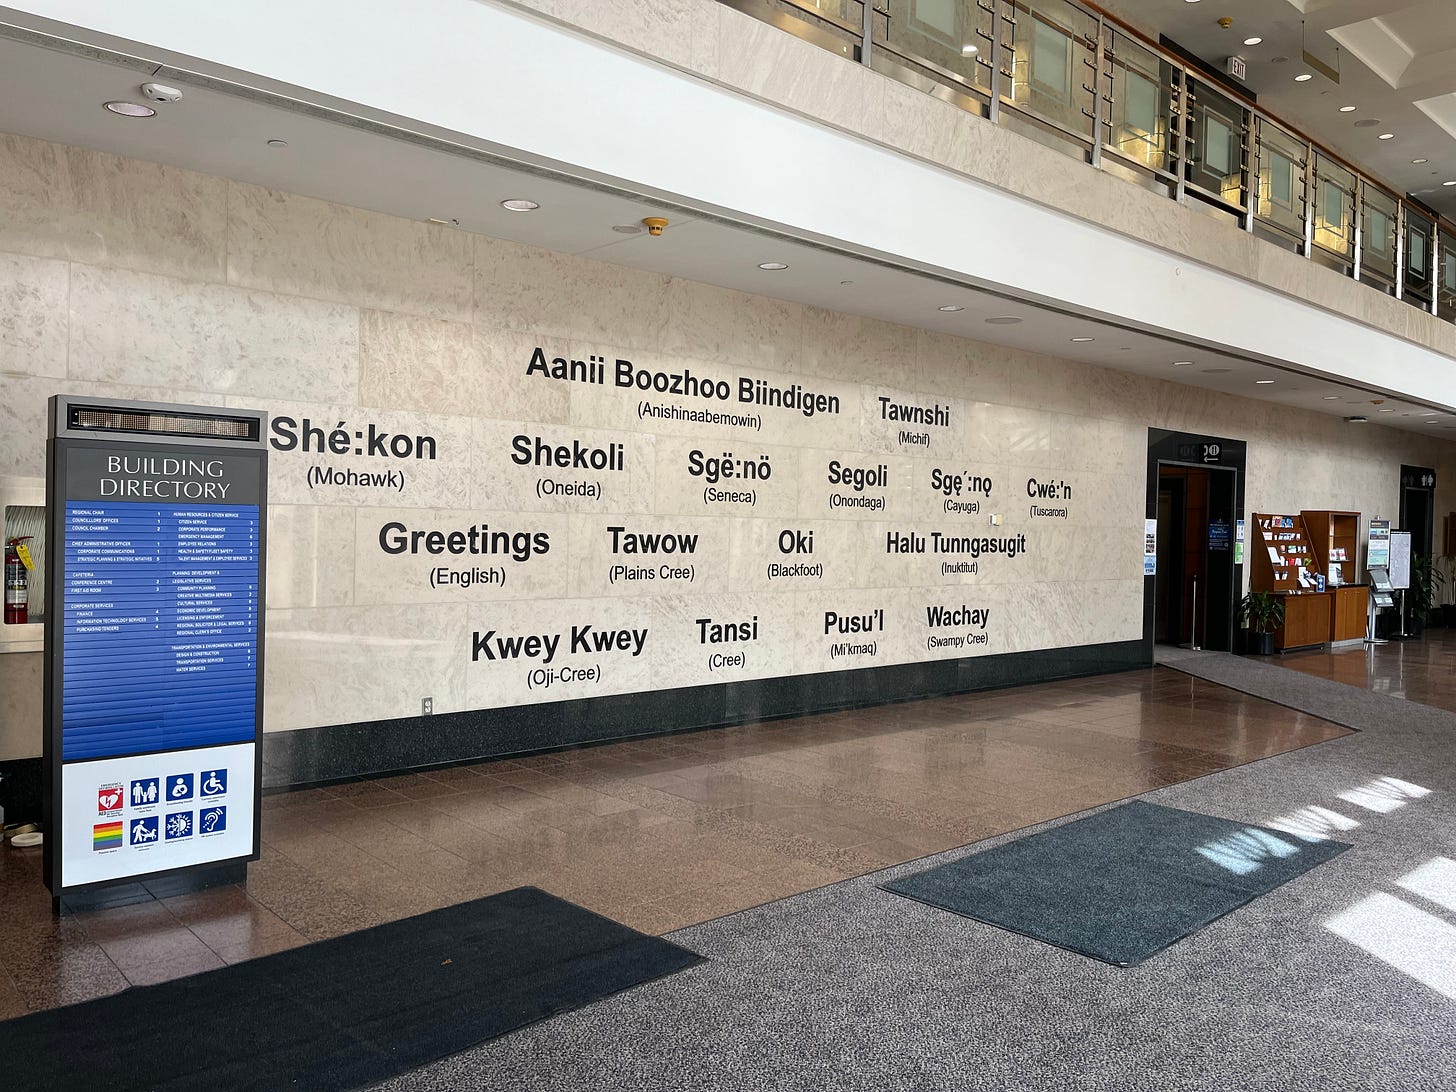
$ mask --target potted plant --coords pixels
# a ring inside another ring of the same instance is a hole
[[[1241,616],[1250,634],[1248,650],[1259,655],[1272,655],[1274,651],[1274,631],[1284,623],[1285,605],[1282,597],[1268,592],[1249,592],[1240,603]]]
[[[1413,634],[1418,636],[1425,625],[1430,622],[1435,607],[1437,595],[1445,582],[1445,576],[1430,557],[1416,556],[1411,565],[1410,608],[1409,613]]]
[[[1456,627],[1456,578],[1456,554],[1444,554],[1435,559],[1435,572],[1440,578],[1438,585],[1447,588],[1447,593],[1443,596],[1438,594],[1437,599],[1441,601],[1435,612],[1440,624],[1449,628]]]

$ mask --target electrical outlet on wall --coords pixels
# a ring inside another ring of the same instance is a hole
[[[422,715],[432,715],[433,711],[433,701],[432,697],[424,697],[422,700]]]

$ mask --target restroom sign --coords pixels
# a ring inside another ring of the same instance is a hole
[[[49,603],[46,625],[46,704],[45,771],[48,787],[46,881],[53,895],[203,866],[255,859],[258,855],[259,749],[266,498],[265,422],[263,413],[131,402],[106,404],[62,395],[52,399],[48,459]],[[212,818],[209,839],[198,838],[198,804],[226,809],[227,823]]]

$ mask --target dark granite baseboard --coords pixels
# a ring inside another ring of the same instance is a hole
[[[539,752],[604,741],[715,727],[951,694],[1102,674],[1151,666],[1150,649],[1137,640],[1075,647],[738,682],[531,705],[318,727],[265,735],[263,753],[263,785],[269,790],[516,754]]]

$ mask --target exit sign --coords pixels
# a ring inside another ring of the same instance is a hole
[[[1227,60],[1227,71],[1229,75],[1241,80],[1246,80],[1247,71],[1245,59],[1240,56],[1230,56]]]

